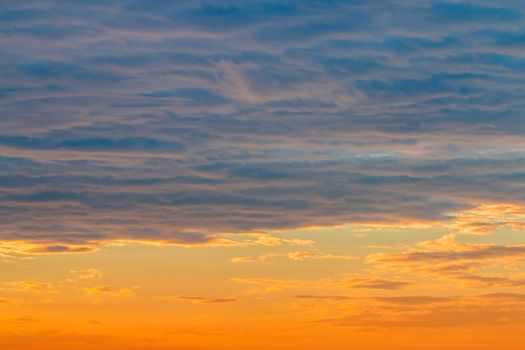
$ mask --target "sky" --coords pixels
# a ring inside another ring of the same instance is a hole
[[[93,0],[0,0],[0,348],[32,350],[122,350],[321,349],[464,350],[521,349],[525,338],[525,4],[520,0],[345,0],[247,0],[243,1]]]

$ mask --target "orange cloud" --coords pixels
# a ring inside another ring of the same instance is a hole
[[[401,289],[409,286],[414,283],[407,281],[388,280],[378,278],[356,277],[333,279],[335,278],[327,278],[315,280],[297,280],[275,279],[253,278],[232,278],[231,280],[238,283],[259,286],[264,288],[261,290],[257,290],[254,292],[261,292],[265,293],[281,291],[285,289],[332,289],[336,290],[353,289],[365,289],[394,290]]]
[[[294,298],[310,300],[318,300],[327,301],[325,300],[332,301],[340,301],[353,299],[351,297],[335,295],[307,295],[303,294],[301,295],[295,295],[293,296]]]
[[[12,291],[19,291],[42,292],[56,292],[56,287],[52,283],[39,281],[25,280],[19,281],[11,281],[3,282],[4,288],[0,288],[1,289],[6,289]]]
[[[228,303],[237,301],[237,299],[235,298],[212,298],[197,296],[175,295],[171,296],[169,296],[159,297],[164,300],[183,301],[188,301],[193,303],[204,304],[215,304]]]
[[[474,286],[485,285],[520,286],[525,284],[525,279],[505,277],[500,270],[497,276],[486,276],[473,274],[472,272],[480,269],[498,265],[525,261],[525,245],[468,244],[459,242],[454,234],[448,234],[436,240],[420,242],[408,248],[403,252],[389,253],[375,253],[367,256],[367,262],[381,268],[387,268],[398,272],[418,274],[424,276],[436,276],[450,278],[465,282]]]
[[[310,260],[356,260],[359,258],[349,255],[336,255],[319,252],[299,251],[294,252],[284,253],[270,253],[264,254],[257,256],[247,256],[235,257],[229,260],[234,263],[248,263],[265,262],[272,258],[279,257],[285,257],[291,260],[297,261]]]
[[[130,297],[135,296],[135,292],[131,289],[126,288],[122,288],[118,289],[108,285],[100,285],[98,286],[90,287],[82,289],[86,295],[92,296],[105,295],[120,297]]]
[[[301,251],[296,252],[291,252],[286,255],[292,260],[311,260],[309,259],[318,260],[356,260],[357,258],[353,256],[347,255],[336,255],[323,253],[313,252]]]
[[[86,268],[88,269],[75,270],[71,270],[70,272],[73,276],[72,280],[81,281],[97,280],[102,278],[103,274],[100,270],[93,268]]]
[[[517,230],[525,228],[525,206],[509,203],[495,203],[493,204],[484,204],[468,209],[450,214],[454,218],[449,228],[454,232],[464,235],[491,235],[495,230],[504,228],[511,230]]]
[[[486,294],[455,297],[414,296],[392,297],[377,297],[355,300],[354,307],[348,310],[348,316],[337,318],[321,319],[316,322],[327,323],[341,326],[386,328],[421,328],[450,327],[470,325],[500,325],[521,324],[525,323],[525,303],[524,296],[520,294]]]

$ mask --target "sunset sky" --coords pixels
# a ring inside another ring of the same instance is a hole
[[[157,0],[0,0],[0,349],[4,350],[386,350],[519,350],[525,341],[525,0],[303,0],[203,0],[181,1]]]

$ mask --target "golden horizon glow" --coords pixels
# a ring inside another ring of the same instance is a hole
[[[192,248],[157,242],[130,242],[106,243],[89,252],[37,253],[29,244],[2,243],[2,249],[13,269],[3,271],[0,285],[3,347],[17,349],[104,349],[125,348],[170,349],[178,347],[197,349],[255,348],[312,349],[325,345],[335,349],[346,349],[351,338],[353,346],[365,346],[369,349],[382,349],[387,338],[393,349],[417,349],[418,339],[433,339],[436,348],[463,349],[467,339],[473,349],[494,346],[496,339],[505,335],[519,344],[523,337],[520,332],[512,332],[525,315],[525,293],[521,292],[525,279],[525,244],[496,244],[478,241],[522,232],[525,207],[507,204],[489,204],[458,212],[435,227],[417,222],[393,224],[353,224],[327,228],[307,228],[280,232],[278,237],[248,234],[249,243],[196,245]],[[386,246],[378,246],[387,230],[395,230],[397,239]],[[461,337],[462,341],[450,344],[449,331]],[[470,234],[476,224],[483,228],[483,236]],[[479,336],[478,331],[490,328],[492,336]],[[367,235],[356,237],[351,232],[362,232],[363,226]],[[487,221],[491,222],[491,231],[486,230]]]

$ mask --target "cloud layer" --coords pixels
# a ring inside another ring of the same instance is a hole
[[[188,245],[212,243],[220,234],[360,222],[444,219],[448,213],[487,202],[525,203],[524,125],[525,59],[523,55],[525,3],[518,1],[301,1],[201,1],[183,2],[129,0],[110,3],[98,1],[29,1],[4,3],[0,24],[2,55],[0,59],[0,240],[36,243],[35,252],[82,252],[101,242],[124,240],[157,241]]]

